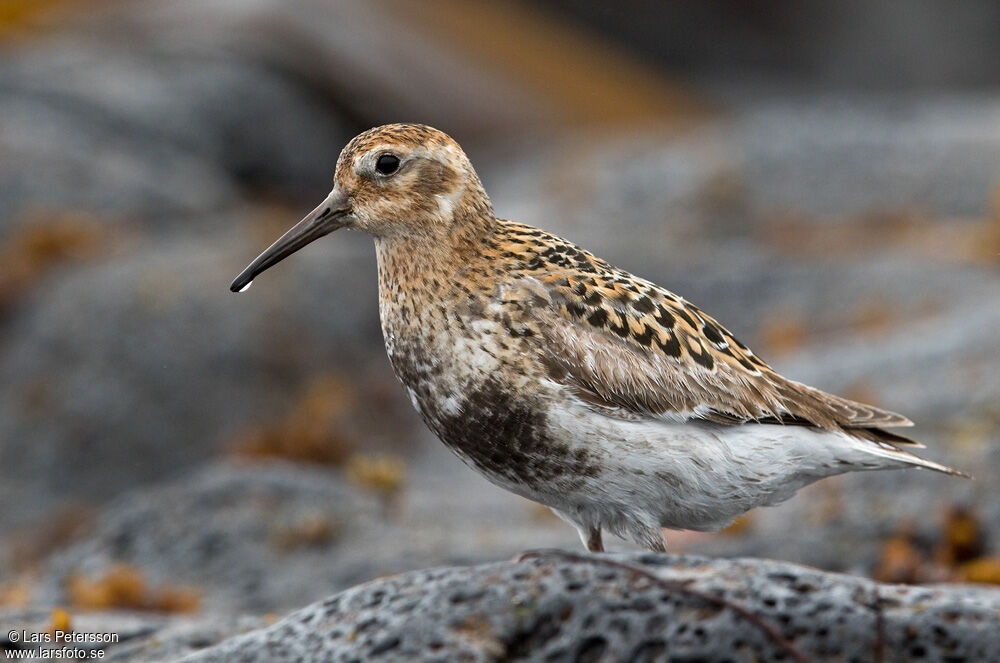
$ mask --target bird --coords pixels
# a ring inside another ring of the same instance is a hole
[[[423,421],[457,456],[496,485],[546,506],[576,528],[587,551],[603,552],[605,531],[652,551],[666,551],[663,529],[718,530],[755,507],[779,504],[809,483],[844,472],[918,467],[963,477],[963,473],[911,453],[924,446],[892,430],[913,424],[902,415],[839,397],[783,377],[713,318],[677,294],[615,266],[571,242],[532,226],[499,218],[469,158],[456,141],[443,132],[423,124],[388,124],[360,133],[344,147],[336,164],[333,189],[322,203],[264,251],[231,283],[231,291],[243,292],[259,274],[311,242],[343,227],[370,234],[376,247],[380,320],[389,361]]]

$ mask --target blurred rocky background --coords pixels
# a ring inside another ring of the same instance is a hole
[[[424,121],[450,133],[466,147],[501,215],[550,229],[697,302],[789,377],[908,414],[930,457],[974,473],[971,483],[918,471],[844,477],[821,482],[783,506],[755,511],[721,534],[667,533],[672,551],[720,556],[762,556],[898,582],[1000,582],[1000,41],[994,38],[1000,12],[992,2],[892,1],[660,3],[572,0],[369,2],[358,0],[0,0],[0,624],[97,624],[139,639],[176,633],[177,648],[134,656],[167,659],[374,577],[431,566],[496,561],[530,547],[578,547],[575,533],[544,509],[494,488],[450,455],[420,424],[390,372],[378,324],[373,249],[365,236],[338,232],[276,268],[238,298],[227,286],[245,264],[328,192],[338,151],[355,132],[388,121]]]

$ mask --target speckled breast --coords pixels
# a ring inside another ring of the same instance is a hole
[[[483,328],[493,324],[483,319],[453,319],[446,327],[428,320],[418,326],[419,332],[383,312],[383,329],[391,362],[397,375],[406,387],[414,406],[437,436],[466,462],[495,482],[516,492],[544,492],[572,490],[598,470],[591,455],[581,446],[559,438],[548,424],[547,403],[552,402],[533,388],[525,366],[516,360],[519,353],[501,349],[493,339],[506,330]]]

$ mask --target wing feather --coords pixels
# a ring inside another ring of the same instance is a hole
[[[569,387],[578,398],[599,411],[624,418],[699,419],[729,426],[755,422],[810,426],[847,432],[858,437],[882,443],[920,445],[882,428],[913,425],[902,415],[835,396],[782,377],[715,320],[673,293],[615,268],[586,253],[592,269],[582,270],[550,271],[523,276],[504,287],[501,296],[514,312],[507,321],[514,334],[537,336],[551,378]]]

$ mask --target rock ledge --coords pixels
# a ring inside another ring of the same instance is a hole
[[[554,551],[520,561],[416,571],[366,583],[304,608],[269,627],[237,636],[186,659],[190,663],[222,661],[597,661],[791,661],[995,661],[1000,660],[1000,590],[974,586],[893,586],[781,562],[751,559],[713,560],[697,557],[644,554],[600,556],[569,555]],[[640,567],[669,582],[664,584],[600,560]],[[696,598],[695,592],[722,599],[718,602]],[[768,627],[788,641],[784,644],[766,632]],[[746,608],[752,619],[731,606]]]

